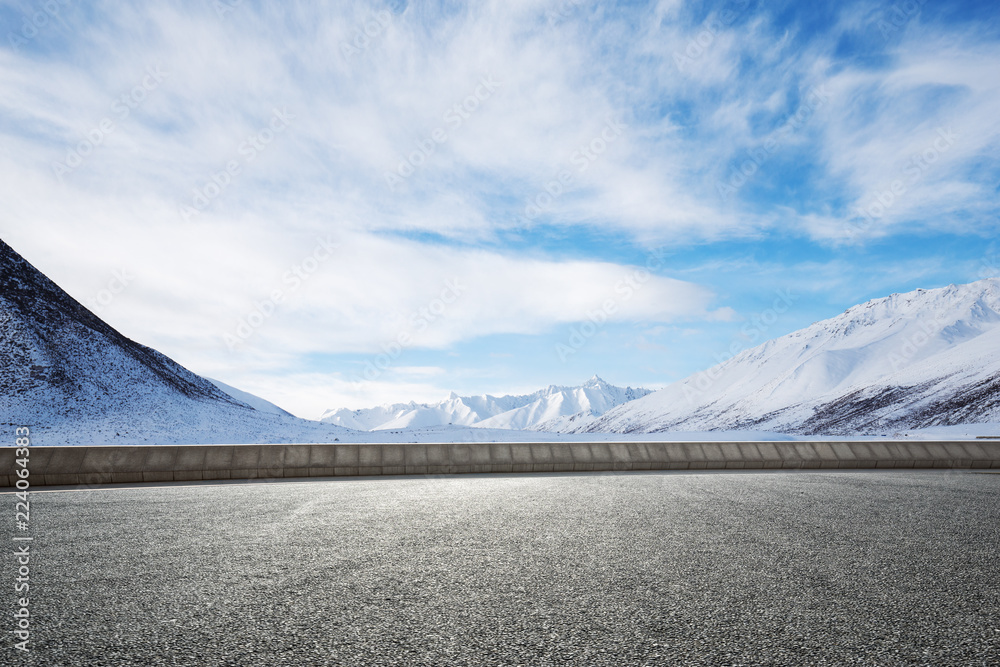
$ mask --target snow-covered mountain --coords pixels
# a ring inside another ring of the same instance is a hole
[[[382,430],[420,428],[449,424],[487,428],[533,430],[545,424],[544,430],[556,430],[555,426],[565,423],[587,423],[614,407],[649,394],[650,390],[614,387],[596,375],[582,385],[575,387],[554,386],[526,395],[509,395],[497,397],[487,395],[461,397],[454,393],[441,402],[433,404],[403,403],[356,410],[344,409],[329,410],[321,417],[321,421],[359,430]]]
[[[589,423],[562,427],[563,432],[606,432],[629,433],[676,431],[750,430],[790,433],[843,435],[892,433],[900,430],[959,424],[1000,422],[1000,277],[963,285],[892,295],[855,306],[842,314],[745,351],[720,364],[618,408]]]
[[[0,239],[0,425],[30,427],[35,445],[295,442],[328,442],[347,432],[342,429],[270,411],[257,410],[251,403],[262,400],[242,393],[236,397],[152,349],[128,339],[81,305]]]

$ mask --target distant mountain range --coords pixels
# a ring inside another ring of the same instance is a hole
[[[402,403],[355,410],[342,408],[326,411],[320,421],[359,430],[386,430],[420,428],[450,424],[483,428],[556,431],[561,425],[588,423],[612,408],[649,394],[651,390],[615,387],[595,375],[582,385],[574,387],[552,386],[527,395],[508,395],[496,397],[488,395],[460,397],[453,392],[449,398],[434,404]]]
[[[561,428],[565,432],[651,433],[673,431],[750,430],[812,435],[890,434],[901,430],[963,424],[1000,422],[1000,277],[968,284],[892,295],[852,307],[840,315],[770,341],[654,393],[611,410],[597,419]]]

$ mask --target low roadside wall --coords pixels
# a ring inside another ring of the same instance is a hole
[[[374,475],[654,470],[942,468],[959,469],[1000,469],[1000,441],[839,441],[811,442],[622,442],[389,444],[315,444],[31,447],[28,465],[30,486],[213,480]],[[1,447],[0,452],[0,486],[11,487],[16,483],[15,447]]]

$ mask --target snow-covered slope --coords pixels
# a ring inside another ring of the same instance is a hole
[[[1000,277],[968,284],[896,294],[853,307],[840,315],[743,352],[729,360],[643,398],[617,408],[583,426],[570,424],[562,430],[629,433],[673,431],[748,430],[811,434],[875,434],[942,425],[1000,422]]]
[[[262,412],[285,416],[292,416],[291,414],[273,403],[260,397],[227,384],[215,379],[206,377],[205,379],[230,396],[250,406],[256,410]]]
[[[528,395],[494,397],[489,395],[461,397],[452,392],[450,397],[436,404],[404,403],[357,410],[341,409],[327,411],[320,420],[354,429],[381,430],[420,428],[450,424],[483,428],[530,430],[547,423],[558,424],[571,417],[580,422],[588,421],[616,406],[649,394],[649,390],[617,387],[610,385],[596,375],[579,387],[552,386]]]
[[[260,411],[155,351],[123,336],[67,294],[0,239],[0,426],[30,426],[35,445],[275,442],[328,442],[345,433],[343,428]]]

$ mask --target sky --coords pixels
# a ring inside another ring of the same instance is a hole
[[[837,2],[510,0],[490,2],[281,2],[85,2],[0,1],[0,238],[124,335],[157,349],[194,371],[267,398],[302,417],[317,418],[327,409],[443,399],[448,395],[528,393],[551,384],[576,386],[595,374],[616,385],[663,387],[746,349],[887,294],[1000,275],[1000,13],[993,2]]]

